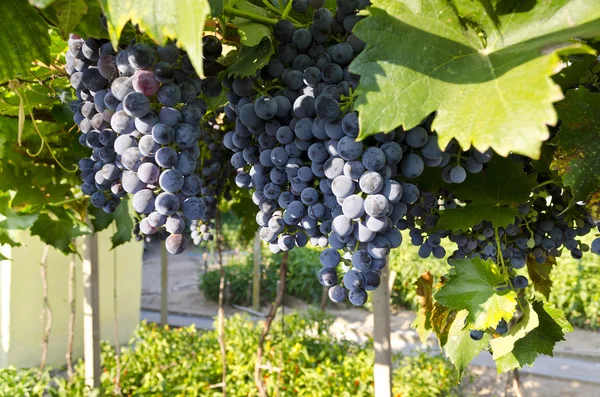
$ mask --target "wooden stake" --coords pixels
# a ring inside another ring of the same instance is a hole
[[[224,397],[226,397],[227,374],[226,348],[224,330],[224,305],[225,283],[225,273],[222,256],[222,246],[221,223],[220,211],[218,209],[217,212],[215,221],[216,227],[216,245],[218,257],[220,273],[219,296],[218,319],[218,339],[221,353],[222,375],[222,393]]]
[[[40,263],[40,271],[42,284],[43,298],[43,304],[42,317],[46,319],[46,323],[42,340],[40,366],[40,377],[43,372],[47,361],[50,334],[52,325],[52,311],[49,302],[49,297],[47,271],[47,260],[50,246],[45,243]]]
[[[261,251],[262,243],[260,237],[258,229],[255,234],[254,241],[254,248],[253,257],[254,261],[253,266],[252,298],[252,306],[253,310],[258,311],[260,310],[260,291],[261,271],[262,255]]]
[[[67,362],[67,373],[69,382],[70,384],[73,380],[74,373],[72,355],[73,353],[75,334],[76,296],[75,285],[76,267],[75,254],[72,254],[69,264],[68,287],[68,301],[69,307],[68,332],[67,349],[65,357]]]
[[[375,353],[374,376],[374,397],[391,397],[392,393],[392,371],[390,325],[390,301],[389,268],[387,262],[381,273],[381,282],[379,287],[372,293],[374,320],[374,345]]]
[[[160,321],[162,325],[168,325],[168,253],[164,242],[161,242],[161,291],[160,314]]]
[[[275,300],[271,306],[270,310],[264,324],[263,330],[260,337],[255,365],[254,377],[257,388],[261,397],[268,397],[266,386],[262,378],[261,369],[263,368],[262,363],[262,359],[264,351],[264,343],[269,332],[272,323],[275,317],[278,308],[283,300],[285,289],[285,284],[288,261],[288,251],[284,251],[280,266],[280,277]]]
[[[98,242],[97,233],[85,236],[84,257],[82,266],[84,294],[83,312],[84,350],[85,372],[85,385],[91,389],[95,389],[100,387],[100,377],[101,373],[100,358],[100,324],[99,301],[99,287]]]

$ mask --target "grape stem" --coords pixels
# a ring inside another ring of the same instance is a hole
[[[292,0],[288,0],[288,2],[286,5],[286,7],[281,15],[283,19],[288,19],[293,22],[291,18],[288,17],[289,14],[291,10],[293,1]]]

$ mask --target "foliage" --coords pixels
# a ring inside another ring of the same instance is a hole
[[[265,345],[267,365],[274,370],[263,372],[270,395],[277,390],[284,395],[292,393],[299,396],[371,396],[373,392],[373,366],[372,341],[365,346],[350,341],[338,340],[328,331],[333,318],[321,312],[314,311],[304,314],[290,314],[273,322],[273,332]],[[161,395],[165,397],[186,396],[220,396],[220,390],[209,387],[221,381],[220,354],[216,331],[199,331],[192,327],[173,329],[152,324],[142,323],[128,344],[121,349],[121,364],[120,385],[123,395]],[[414,356],[395,355],[394,360],[397,366],[393,378],[395,395],[426,396],[459,396],[459,390],[453,375],[451,364],[441,356],[432,356],[426,352],[419,352]],[[236,315],[226,320],[227,359],[228,365],[228,392],[233,396],[247,396],[256,394],[253,377],[255,352],[262,327],[243,316]],[[35,370],[18,371],[13,369],[0,370],[0,378],[4,382],[0,387],[0,396],[41,396],[43,388],[48,387],[48,396],[81,397],[84,390],[83,363],[79,362],[76,367],[75,382],[69,386],[62,378],[54,378],[50,385],[50,376],[45,372],[43,381],[37,382]],[[102,387],[106,396],[113,395],[116,368],[114,348],[105,342],[102,346]]]
[[[288,272],[286,280],[286,294],[299,298],[308,303],[318,303],[321,299],[323,288],[316,280],[316,275],[320,269],[319,256],[319,251],[315,249],[307,249],[303,250],[293,250],[289,253],[288,262]],[[252,283],[253,261],[253,255],[242,257],[236,257],[225,266],[226,280],[229,284],[229,301],[236,304],[249,305],[248,298],[248,290]],[[261,268],[261,301],[270,303],[275,297],[279,275],[279,262],[282,255],[275,255],[264,249],[263,254],[263,262]],[[208,300],[218,301],[220,275],[218,270],[212,270],[200,276],[199,288]]]
[[[585,0],[551,2],[529,2],[509,1],[494,5],[466,0],[450,2],[439,0],[417,2],[382,0],[369,9],[369,17],[359,23],[354,32],[368,44],[351,66],[351,71],[360,75],[358,107],[363,136],[390,130],[400,125],[407,129],[415,127],[432,112],[438,111],[432,127],[438,132],[440,147],[444,148],[454,138],[466,149],[472,145],[482,152],[490,147],[503,156],[513,152],[535,158],[539,156],[541,143],[549,137],[546,124],[554,125],[558,120],[551,103],[562,99],[561,89],[548,78],[562,66],[558,53],[584,53],[590,51],[588,46],[568,41],[573,37],[591,37],[600,34],[600,9]]]

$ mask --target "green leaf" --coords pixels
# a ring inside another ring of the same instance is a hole
[[[593,93],[582,87],[575,90],[568,90],[565,99],[556,105],[562,124],[556,137],[553,141],[556,147],[554,158],[550,167],[561,176],[564,184],[570,188],[573,194],[572,206],[579,201],[584,201],[593,218],[600,221],[600,94]]]
[[[186,50],[195,69],[200,73],[202,72],[202,34],[205,20],[211,11],[207,0],[99,0],[106,15],[109,33],[112,43],[116,47],[125,24],[129,21],[136,25],[152,39],[159,43],[163,43],[170,39],[176,40]]]
[[[516,292],[508,290],[497,291],[496,286],[507,282],[505,274],[501,274],[497,265],[491,260],[483,260],[479,258],[470,259],[450,260],[454,270],[448,280],[435,295],[435,299],[442,305],[458,310],[467,310],[470,329],[484,330],[490,327],[495,327],[502,318],[508,321],[513,317],[516,305]]]
[[[448,334],[453,321],[456,315],[456,311],[449,308],[440,304],[439,302],[435,301],[433,306],[432,313],[430,318],[430,322],[433,331],[436,335],[442,348],[447,342]]]
[[[545,262],[540,264],[533,256],[528,256],[526,261],[529,278],[534,287],[535,290],[539,292],[548,300],[552,286],[552,279],[550,276],[552,269],[556,264],[556,259],[551,256],[547,256]]]
[[[88,3],[88,10],[74,30],[74,33],[78,34],[83,37],[103,38],[108,39],[109,35],[107,29],[102,25],[101,20],[102,10],[97,0],[90,0]]]
[[[238,32],[240,36],[241,43],[246,46],[251,47],[258,45],[262,40],[263,38],[271,36],[271,31],[267,26],[242,18],[235,18],[231,21],[238,27]]]
[[[78,222],[68,215],[66,211],[62,210],[56,212],[56,219],[52,219],[45,213],[41,214],[32,226],[30,230],[31,235],[40,237],[43,242],[50,245],[64,253],[65,255],[76,252],[75,248],[72,243],[73,238],[90,233],[85,225]]]
[[[415,283],[416,289],[417,300],[419,307],[416,318],[412,324],[412,327],[416,329],[420,337],[421,342],[425,344],[427,339],[431,333],[432,330],[431,319],[433,308],[433,298],[432,294],[433,288],[433,278],[430,272],[426,272],[419,277]]]
[[[88,6],[84,0],[57,0],[52,4],[52,8],[55,10],[59,25],[59,27],[63,34],[64,39],[70,34],[80,22],[82,18],[88,11]]]
[[[92,226],[94,233],[99,232],[108,228],[115,219],[114,212],[113,214],[109,214],[99,208],[94,207],[89,202],[87,210]]]
[[[523,338],[531,331],[539,326],[539,319],[537,314],[529,301],[526,307],[525,305],[523,316],[507,333],[500,337],[491,340],[490,344],[493,352],[493,358],[496,359],[512,352],[517,341]]]
[[[432,126],[438,133],[440,146],[445,147],[454,137],[465,150],[472,145],[482,152],[490,146],[503,157],[512,152],[538,158],[542,141],[549,137],[547,125],[554,125],[558,119],[552,103],[562,99],[561,89],[550,78],[562,65],[558,53],[590,53],[591,49],[580,42],[568,41],[574,37],[592,37],[600,34],[600,9],[595,2],[586,0],[530,2],[494,2],[496,8],[491,15],[484,9],[485,2],[466,0],[447,1],[379,0],[368,11],[369,16],[356,25],[354,33],[366,42],[365,50],[350,65],[351,72],[361,75],[358,89],[357,109],[360,113],[361,138],[383,131],[390,131],[401,124],[406,129],[413,128],[433,112],[438,111]]]
[[[499,373],[522,367],[525,365],[532,365],[539,354],[553,356],[553,350],[556,342],[564,340],[564,334],[563,327],[565,322],[564,313],[560,310],[555,309],[552,305],[544,304],[538,301],[534,301],[532,306],[539,319],[539,325],[525,336],[514,343],[514,347],[511,352],[495,359]]]
[[[458,370],[459,377],[473,359],[480,354],[480,352],[488,346],[490,335],[486,333],[481,340],[477,341],[473,340],[470,336],[470,331],[464,328],[464,323],[468,314],[466,310],[461,310],[456,316],[449,331],[448,338],[448,342],[444,347],[444,351],[446,355]]]
[[[113,215],[116,223],[116,230],[115,234],[111,237],[111,241],[112,245],[111,250],[125,243],[130,241],[132,237],[133,226],[133,222],[130,213],[129,204],[129,200],[122,200],[122,201]]]
[[[0,59],[0,82],[13,78],[18,75],[27,75],[34,60],[40,60],[47,64],[51,63],[49,54],[50,38],[48,32],[48,25],[33,7],[25,0],[1,0],[0,5],[0,13],[1,17],[0,28],[0,47],[3,53]]]
[[[270,58],[274,51],[271,39],[265,38],[257,45],[253,47],[243,47],[237,54],[237,58],[224,72],[227,76],[240,77],[254,76],[257,70],[263,67],[269,62]]]
[[[485,171],[469,176],[463,184],[457,184],[447,185],[449,190],[453,192],[460,200],[472,202],[466,206],[455,209],[448,209],[440,212],[440,218],[436,228],[444,230],[466,230],[484,220],[491,221],[494,227],[506,227],[509,223],[513,223],[515,218],[518,214],[517,206],[527,200],[531,192],[537,186],[537,174],[527,175],[520,164],[516,163],[509,159],[494,156]]]

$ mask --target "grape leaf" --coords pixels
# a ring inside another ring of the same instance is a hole
[[[531,190],[537,186],[537,174],[527,175],[520,164],[515,163],[510,159],[494,156],[488,164],[485,171],[475,174],[469,175],[466,181],[461,184],[446,185],[448,189],[454,193],[460,200],[472,202],[466,206],[453,209],[447,209],[441,212],[439,221],[435,228],[445,230],[466,230],[484,220],[488,220],[496,227],[504,227],[513,222],[518,213],[517,206],[526,201],[530,194]]]
[[[92,228],[95,233],[99,232],[108,228],[115,218],[114,214],[109,214],[104,211],[100,208],[95,207],[89,203],[88,205],[87,212],[90,217],[90,221],[92,225]]]
[[[496,359],[510,353],[514,348],[514,344],[519,340],[523,338],[531,331],[539,326],[539,317],[529,301],[526,307],[525,305],[523,316],[507,333],[500,337],[491,340],[490,344],[493,352],[493,358]]]
[[[456,367],[460,376],[469,363],[484,349],[488,346],[490,335],[486,333],[481,340],[477,341],[473,340],[470,336],[470,331],[464,328],[464,322],[468,315],[467,310],[460,310],[457,314],[450,328],[448,336],[448,343],[445,344],[444,349],[445,354]]]
[[[112,245],[111,250],[125,243],[130,241],[132,237],[133,226],[133,222],[132,218],[130,214],[129,204],[129,200],[123,199],[114,214],[114,219],[116,223],[116,230],[115,234],[111,237],[111,241]]]
[[[89,230],[86,225],[72,218],[66,211],[57,208],[52,212],[55,212],[55,218],[50,218],[49,214],[41,213],[30,229],[31,235],[40,237],[43,242],[50,245],[59,250],[64,254],[75,253],[76,250],[72,243],[73,238],[83,235],[88,234]]]
[[[514,343],[514,347],[511,352],[499,357],[495,359],[499,373],[522,367],[525,365],[531,365],[539,354],[553,356],[553,350],[556,342],[564,340],[564,334],[563,327],[568,330],[565,325],[564,312],[555,308],[550,304],[544,304],[538,301],[534,301],[532,306],[539,319],[539,325],[525,336]]]
[[[25,0],[2,0],[0,4],[0,47],[3,53],[0,57],[0,82],[13,78],[18,75],[28,75],[33,60],[40,60],[47,64],[51,63],[49,51],[50,41],[47,24],[34,8]]]
[[[177,39],[177,43],[186,50],[195,69],[201,74],[203,69],[202,46],[202,34],[205,20],[210,12],[208,0],[99,0],[107,18],[107,22],[109,33],[113,46],[117,46],[121,34],[126,23],[130,20],[135,24],[151,38],[159,43],[163,43],[170,39]]]
[[[88,2],[88,12],[82,16],[79,24],[75,27],[73,31],[83,37],[103,38],[108,39],[109,37],[107,29],[102,24],[101,20],[102,10],[99,3],[94,0]]]
[[[582,87],[576,90],[568,90],[565,99],[556,105],[562,124],[556,137],[553,141],[556,147],[554,158],[550,167],[561,176],[564,184],[570,188],[573,194],[572,206],[579,201],[584,201],[593,218],[600,221],[600,94],[593,93]]]
[[[224,72],[225,75],[233,77],[241,77],[254,76],[257,70],[263,67],[269,62],[270,58],[274,51],[271,39],[265,38],[257,45],[253,47],[248,47],[244,46],[236,55],[236,59]]]
[[[452,260],[453,269],[448,280],[435,295],[435,299],[441,304],[450,308],[458,310],[467,310],[470,329],[477,329],[481,330],[496,326],[501,319],[510,320],[513,316],[516,305],[516,292],[508,290],[497,291],[496,286],[506,282],[506,274],[501,274],[497,265],[491,260],[483,260],[479,258]]]
[[[52,8],[55,10],[59,25],[59,27],[63,34],[63,37],[68,37],[68,34],[72,32],[79,23],[88,10],[88,6],[84,0],[57,0],[52,4]]]
[[[368,11],[368,16],[356,25],[354,33],[367,43],[365,49],[350,65],[350,71],[362,76],[358,87],[357,109],[360,114],[361,138],[383,131],[390,131],[401,124],[406,130],[415,127],[432,112],[437,111],[432,127],[438,132],[440,146],[445,147],[454,137],[465,150],[472,145],[482,152],[490,146],[503,157],[512,152],[538,158],[542,141],[549,137],[547,124],[554,125],[558,119],[552,103],[562,99],[561,89],[549,78],[563,65],[558,54],[573,53],[591,53],[591,49],[582,43],[568,41],[573,37],[592,37],[600,33],[600,9],[595,2],[583,0],[540,2],[496,2],[485,9],[486,2],[467,0],[431,0],[418,2],[406,0],[378,0]]]
[[[251,47],[255,46],[259,44],[263,38],[271,36],[271,31],[267,26],[242,18],[233,18],[232,23],[238,27],[238,32],[240,36],[240,40],[242,44],[246,46]]]
[[[456,311],[449,308],[440,304],[439,302],[435,301],[433,307],[430,319],[430,323],[433,331],[436,335],[439,341],[441,348],[446,344],[450,327],[456,315]]]
[[[233,24],[237,26],[240,37],[241,43],[246,46],[251,47],[258,45],[265,37],[271,37],[271,31],[269,27],[263,24],[252,21],[244,18],[237,17],[232,20]],[[267,17],[269,16],[269,12],[263,8],[253,4],[245,0],[240,0],[235,3],[235,8],[257,15]]]
[[[556,264],[556,259],[552,256],[547,256],[545,262],[541,264],[536,261],[535,257],[534,258],[532,255],[528,256],[526,261],[529,278],[534,286],[535,290],[544,295],[546,299],[549,299],[552,285],[552,280],[550,276],[552,269]]]
[[[544,302],[544,309],[556,322],[561,328],[564,333],[573,332],[573,327],[566,318],[564,311],[555,307],[552,303],[548,302]]]
[[[430,272],[426,272],[419,277],[415,283],[416,289],[417,300],[419,307],[416,318],[412,324],[412,327],[416,329],[419,334],[421,342],[425,343],[432,330],[431,319],[433,308],[433,299],[432,295],[433,287],[433,278]]]

